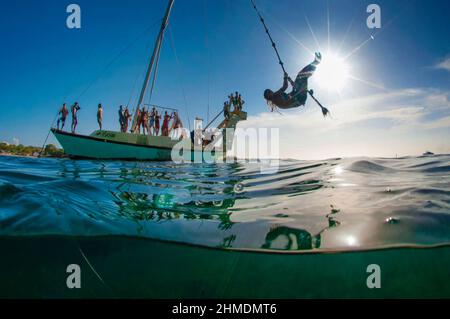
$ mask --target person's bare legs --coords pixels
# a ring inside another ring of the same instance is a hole
[[[73,117],[72,124],[72,132],[74,135],[76,131],[76,127],[78,123],[77,120],[76,116],[74,119]]]

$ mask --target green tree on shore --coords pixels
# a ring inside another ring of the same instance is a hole
[[[25,146],[21,144],[17,145],[13,145],[5,143],[0,143],[0,154],[12,155],[21,156],[37,156],[41,151],[40,147],[29,146]],[[62,149],[58,149],[54,144],[48,144],[45,148],[42,155],[46,156],[55,157],[61,157],[64,153]]]

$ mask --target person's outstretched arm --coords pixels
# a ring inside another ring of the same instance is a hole
[[[283,86],[275,93],[281,93],[285,92],[288,87],[288,78],[287,74],[285,74],[284,79]]]
[[[295,84],[295,83],[288,75],[288,80],[292,87],[294,88]]]

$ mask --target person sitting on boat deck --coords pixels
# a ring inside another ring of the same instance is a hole
[[[78,124],[77,116],[77,112],[80,110],[80,106],[79,106],[78,102],[74,102],[76,103],[71,107],[72,117],[72,121],[71,130],[74,135],[75,133],[77,124]]]
[[[61,130],[63,130],[65,123],[66,120],[69,113],[69,111],[67,107],[66,103],[64,103],[58,114],[60,115],[57,122],[57,129],[60,130],[60,123],[62,124],[61,126]]]
[[[315,53],[315,60],[310,64],[302,69],[298,74],[295,81],[290,78],[286,72],[284,75],[284,80],[283,87],[275,92],[269,89],[264,90],[264,97],[267,101],[272,111],[277,107],[283,109],[288,109],[298,107],[304,105],[307,99],[308,87],[308,78],[312,76],[318,65],[321,61],[321,53]],[[290,83],[292,87],[292,91],[289,93],[284,92],[288,89],[288,83]]]
[[[169,134],[169,121],[170,121],[172,117],[169,115],[168,114],[166,110],[163,118],[162,131],[162,136],[168,136]]]
[[[129,123],[132,116],[131,115],[129,111],[128,106],[127,106],[123,112],[122,114],[123,114],[123,132],[125,132],[125,134],[128,130]]]
[[[149,129],[150,130],[149,135],[152,135],[154,133],[155,117],[155,110],[156,110],[154,106],[151,111],[149,116],[150,120]]]
[[[103,111],[102,104],[98,104],[97,117],[97,121],[99,125],[99,129],[102,130]]]
[[[154,134],[155,136],[159,136],[160,126],[160,121],[161,117],[158,112],[159,111],[155,110],[154,117]]]
[[[125,127],[125,118],[124,114],[123,105],[120,105],[118,113],[119,115],[119,123],[121,132],[126,132]]]
[[[230,115],[230,107],[229,102],[224,102],[223,110],[224,116],[225,119],[228,120]]]

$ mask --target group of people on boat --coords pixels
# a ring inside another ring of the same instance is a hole
[[[132,118],[132,116],[128,108],[128,106],[124,107],[123,105],[120,105],[118,115],[119,113],[119,119],[120,131],[123,132],[127,132],[128,130],[129,124]]]
[[[223,111],[224,116],[226,120],[228,120],[230,116],[230,110],[232,105],[234,107],[233,112],[236,113],[242,111],[244,103],[246,102],[242,99],[242,97],[240,93],[236,91],[234,94],[232,93],[228,96],[228,100],[224,102]]]
[[[57,128],[59,130],[63,130],[68,116],[69,116],[69,110],[66,103],[64,103],[58,113]],[[81,108],[76,101],[70,108],[70,113],[72,114],[71,131],[74,135],[78,124],[78,112]],[[97,120],[100,130],[102,130],[103,118],[103,107],[101,103],[99,103],[97,111]]]
[[[231,93],[228,97],[227,101],[224,102],[223,110],[224,120],[218,127],[220,129],[226,128],[229,123],[228,121],[233,113],[238,114],[243,111],[243,106],[245,103],[240,93],[236,91],[235,93]],[[210,143],[213,142],[215,137],[213,131],[201,128],[197,128],[190,132],[191,139],[193,144],[202,144],[204,147]],[[207,128],[209,127],[222,112],[217,115],[212,122],[208,123]],[[231,111],[231,106],[233,106],[233,111]]]
[[[64,103],[58,113],[57,128],[59,130],[63,130],[68,116],[69,114],[69,110],[66,103]],[[70,108],[70,113],[72,114],[71,131],[74,135],[76,132],[76,128],[78,124],[78,112],[81,108],[76,101]],[[97,111],[97,120],[100,130],[102,130],[103,118],[103,107],[101,103],[99,103]]]
[[[170,115],[166,110],[163,114],[158,111],[156,107],[153,107],[150,113],[148,108],[143,108],[138,111],[136,121],[135,131],[130,130],[129,132],[141,134],[141,127],[143,135],[164,136],[169,136],[173,130],[184,127],[178,113],[174,110]],[[81,109],[77,101],[69,109],[66,103],[64,103],[58,113],[57,128],[59,130],[63,130],[70,112],[72,115],[71,132],[75,135],[78,122],[78,111]],[[128,132],[132,116],[127,106],[120,105],[119,110],[119,123],[121,132]],[[100,102],[97,109],[97,122],[101,131],[103,128],[103,107]]]
[[[142,134],[146,135],[157,136],[169,136],[173,130],[183,128],[183,125],[177,111],[174,111],[169,115],[168,111],[164,111],[164,114],[160,113],[156,107],[154,107],[150,110],[144,107],[137,112],[135,133],[141,134],[141,128],[142,130]],[[128,131],[124,126],[123,132]],[[122,120],[128,122],[124,116]],[[119,117],[121,113],[119,110]],[[162,119],[162,125],[160,124]]]

